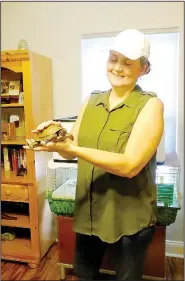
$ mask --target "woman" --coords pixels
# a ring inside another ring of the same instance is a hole
[[[78,176],[75,207],[74,228],[76,235],[76,250],[74,267],[76,274],[82,280],[97,280],[103,255],[108,246],[116,269],[116,276],[118,280],[142,280],[145,253],[154,233],[157,214],[155,176],[156,163],[155,155],[163,133],[163,105],[160,99],[153,93],[143,91],[137,84],[138,79],[150,71],[149,54],[149,43],[144,34],[137,30],[125,30],[116,36],[111,48],[107,66],[107,76],[112,87],[108,92],[94,92],[86,100],[71,132],[75,141],[53,142],[33,149],[37,151],[56,151],[68,160],[78,157]],[[56,122],[48,121],[39,125],[35,131],[41,131],[50,124]],[[29,145],[31,140],[27,140]]]

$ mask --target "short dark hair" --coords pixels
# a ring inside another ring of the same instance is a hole
[[[148,74],[150,72],[151,68],[151,64],[147,58],[143,56],[140,58],[141,67],[142,65],[143,67],[146,63],[148,66],[146,70],[145,74]]]

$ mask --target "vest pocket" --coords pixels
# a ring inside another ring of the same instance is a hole
[[[125,148],[127,142],[131,133],[131,128],[120,130],[121,129],[116,129],[110,128],[111,134],[112,134],[112,138],[114,138],[114,140],[115,146],[111,148],[116,152],[122,152]]]

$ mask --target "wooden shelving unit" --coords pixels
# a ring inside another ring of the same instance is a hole
[[[21,260],[21,255],[25,262],[26,260],[26,258],[29,253],[29,258],[32,254],[31,239],[21,238],[17,238],[15,239],[11,241],[2,241],[2,243],[1,247],[4,256],[10,256],[10,260],[14,260],[14,255],[17,260],[17,258]]]
[[[25,145],[26,144],[26,140],[25,137],[17,137],[14,139],[3,140],[2,138],[1,143],[3,145]]]
[[[11,220],[1,219],[1,225],[3,226],[18,227],[25,228],[29,228],[31,227],[30,223],[30,219],[28,215],[24,215],[16,213],[17,220]],[[15,216],[15,214],[13,213],[6,213],[10,216]]]
[[[3,167],[1,170],[1,183],[4,184],[12,184],[10,183],[19,184],[33,184],[33,178],[32,180],[31,175],[25,175],[22,177],[20,177],[16,176],[17,171],[5,171]]]
[[[3,229],[13,229],[15,234],[14,240],[2,240],[1,255],[2,259],[12,260],[26,262],[32,268],[37,267],[40,261],[49,248],[56,240],[55,234],[53,228],[56,222],[54,215],[50,210],[48,202],[45,198],[46,182],[46,169],[47,163],[52,157],[52,153],[36,153],[29,150],[25,151],[27,173],[23,176],[17,176],[17,171],[9,170],[7,172],[1,162],[1,199],[5,207],[7,206],[5,214],[9,216],[14,216],[17,220],[5,219],[1,219],[2,232]],[[24,104],[13,102],[14,103],[1,104],[2,119],[10,114],[15,115],[20,115],[20,126],[16,130],[16,138],[10,139],[2,139],[1,143],[2,147],[13,148],[17,147],[22,148],[26,143],[26,139],[33,138],[31,131],[40,123],[46,120],[53,119],[52,75],[52,63],[51,59],[33,52],[20,50],[1,51],[1,65],[2,69],[6,70],[3,79],[11,81],[18,73],[20,76],[24,94]],[[22,211],[19,204],[28,206],[29,213]],[[13,206],[18,209],[12,211]],[[0,75],[3,76],[3,70]],[[23,234],[29,232],[29,235]]]
[[[11,108],[16,107],[14,108],[24,107],[24,104],[14,103],[10,103],[12,104],[2,104],[1,107],[4,108]]]

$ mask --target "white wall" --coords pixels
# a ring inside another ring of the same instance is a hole
[[[183,2],[125,2],[85,3],[41,2],[36,3],[32,2],[2,2],[2,49],[16,49],[18,41],[22,38],[26,39],[31,50],[42,54],[51,57],[53,61],[54,107],[55,117],[59,117],[78,114],[81,101],[81,83],[80,58],[81,38],[84,34],[113,32],[117,32],[127,28],[136,28],[145,30],[150,29],[156,29],[176,27],[180,29],[180,43],[179,94],[178,98],[179,102],[178,125],[179,123],[178,134],[179,138],[178,149],[180,156],[182,170],[183,158],[183,114],[184,96],[183,81],[184,77],[183,70],[183,43],[184,39],[183,22]],[[174,241],[183,241],[183,209],[178,215],[177,222],[168,228],[167,235],[167,239]],[[181,188],[183,191],[183,178]]]

